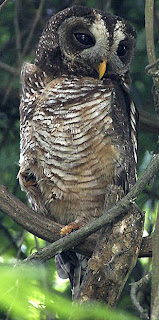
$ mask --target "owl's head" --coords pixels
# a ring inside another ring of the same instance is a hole
[[[129,72],[130,65],[136,40],[136,33],[133,27],[129,25],[126,21],[119,17],[101,11],[80,6],[73,6],[58,13],[51,18],[41,36],[36,54],[35,64],[44,70],[51,72],[53,76],[58,76],[63,74],[67,75],[88,76],[101,79],[102,77],[117,76],[122,77]]]

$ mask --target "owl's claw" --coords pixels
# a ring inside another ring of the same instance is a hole
[[[61,229],[60,234],[62,236],[64,236],[71,233],[72,231],[80,229],[79,228],[79,224],[76,222],[72,222],[71,224],[67,225]]]

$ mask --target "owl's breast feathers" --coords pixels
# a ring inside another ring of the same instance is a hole
[[[127,183],[129,188],[134,182],[135,160],[136,126],[134,106],[130,108],[130,102],[125,96],[124,90],[116,85],[115,81],[108,79],[102,81],[91,78],[71,78],[63,77],[53,80],[33,64],[25,64],[22,73],[22,98],[20,107],[21,127],[21,142],[20,171],[19,176],[21,185],[31,199],[36,208],[62,224],[66,224],[87,213],[88,219],[102,214],[106,189],[110,183],[122,184]],[[132,126],[135,127],[132,134]]]

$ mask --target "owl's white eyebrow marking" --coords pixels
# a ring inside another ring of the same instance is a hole
[[[125,34],[123,30],[124,30],[125,26],[125,24],[121,21],[117,21],[116,25],[115,25],[113,37],[114,40],[112,46],[112,51],[116,51],[120,42],[121,41],[125,39]]]
[[[89,30],[91,31],[94,36],[96,40],[96,45],[100,45],[100,48],[102,48],[106,50],[107,52],[109,49],[109,40],[108,42],[109,36],[109,32],[100,14],[99,14],[95,12],[94,13],[96,17],[95,21],[91,26]]]

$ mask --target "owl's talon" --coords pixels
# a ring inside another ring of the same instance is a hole
[[[26,189],[27,188],[34,186],[36,187],[37,186],[37,182],[35,174],[33,172],[32,173],[30,169],[26,169],[25,171],[20,172],[20,175],[19,176],[22,182]]]
[[[68,225],[67,225],[61,229],[60,234],[62,236],[64,236],[71,233],[72,231],[80,229],[79,228],[79,227],[78,223],[74,222],[72,223]]]

